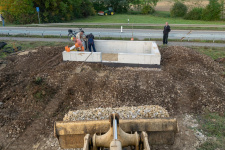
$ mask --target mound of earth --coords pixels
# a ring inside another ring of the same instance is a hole
[[[64,115],[70,110],[90,109],[112,107],[150,105],[158,105],[166,109],[170,116],[174,116],[186,113],[202,113],[207,110],[214,112],[225,112],[225,80],[223,76],[224,68],[207,56],[198,53],[190,49],[182,47],[169,47],[161,49],[162,59],[162,71],[149,69],[135,68],[123,67],[125,68],[112,68],[99,64],[85,63],[80,73],[76,73],[76,69],[82,62],[63,62],[61,54],[64,48],[62,47],[40,47],[33,52],[23,55],[13,55],[8,57],[6,61],[6,66],[2,67],[0,74],[0,128],[0,146],[10,149],[31,149],[35,143],[48,136],[53,130],[53,122],[57,120],[62,120]]]

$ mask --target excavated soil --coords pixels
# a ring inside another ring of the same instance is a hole
[[[35,51],[22,55],[12,55],[1,61],[0,66],[4,65],[0,71],[0,148],[9,149],[31,149],[40,147],[47,142],[43,140],[49,137],[53,130],[53,122],[57,120],[62,120],[64,115],[70,110],[74,110],[113,107],[149,105],[158,105],[166,109],[170,116],[174,117],[188,113],[203,113],[206,111],[225,113],[225,88],[224,67],[207,56],[198,53],[191,49],[183,47],[167,47],[160,50],[162,55],[161,70],[123,67],[125,68],[112,68],[99,64],[86,63],[82,68],[80,73],[76,73],[76,68],[82,63],[78,62],[63,62],[61,53],[64,47],[40,47]]]

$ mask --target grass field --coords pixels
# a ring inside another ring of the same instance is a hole
[[[201,53],[209,56],[213,59],[216,60],[216,59],[225,57],[225,49],[222,47],[198,47],[192,46],[191,48]]]
[[[205,135],[206,135],[211,138],[210,139],[201,145],[197,150],[207,150],[224,149],[225,145],[225,114],[222,115],[222,116],[216,113],[208,113],[198,116],[198,120],[200,125],[200,128],[199,129],[203,131]]]
[[[71,22],[77,23],[75,22],[99,23],[128,23],[128,18],[130,24],[133,23],[160,24],[165,24],[165,22],[169,22],[169,24],[211,24],[220,25],[224,25],[225,23],[224,21],[209,21],[191,20],[185,20],[181,18],[171,18],[169,12],[159,11],[158,11],[152,15],[145,15],[137,14],[139,15],[120,14],[116,14],[112,16],[97,16],[99,15],[91,16],[86,18],[78,19]]]

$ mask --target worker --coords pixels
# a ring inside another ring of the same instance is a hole
[[[88,46],[90,53],[91,51],[91,47],[92,47],[94,52],[96,52],[94,41],[94,35],[91,33],[87,35],[86,38],[88,38]]]
[[[80,39],[82,41],[83,40],[83,36],[84,32],[82,29],[80,32],[76,34],[76,39]]]
[[[165,27],[164,25],[163,36],[163,45],[166,44],[168,44],[168,35],[171,30],[169,24],[168,26],[168,22],[167,21]]]
[[[76,39],[80,39],[84,46],[85,46],[85,51],[87,49],[86,38],[84,35],[84,31],[82,29],[80,32],[76,34]]]
[[[69,52],[72,50],[79,51],[84,51],[84,47],[80,39],[74,38],[76,37],[71,37],[71,41],[74,41],[75,42],[74,46],[70,47],[70,49],[67,45],[65,48],[66,51]]]
[[[3,28],[5,26],[4,19],[4,18],[1,13],[0,18],[2,22]]]

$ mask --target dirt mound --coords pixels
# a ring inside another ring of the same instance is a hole
[[[201,113],[207,110],[221,112],[225,112],[225,80],[222,76],[224,69],[219,64],[208,57],[200,54],[190,49],[182,47],[169,47],[161,49],[162,57],[162,71],[155,71],[150,69],[132,68],[112,68],[97,64],[86,63],[81,72],[77,74],[74,70],[82,63],[76,62],[63,62],[61,53],[64,47],[42,47],[37,49],[37,52],[29,53],[26,55],[13,55],[7,58],[7,64],[0,72],[0,110],[0,124],[1,128],[0,133],[0,140],[3,146],[11,142],[12,137],[17,139],[9,145],[9,149],[17,148],[22,149],[30,149],[34,143],[44,137],[48,137],[49,133],[53,131],[52,126],[53,122],[57,120],[62,120],[63,116],[70,110],[113,107],[128,106],[153,105],[158,105],[163,107],[168,110],[170,116],[176,115],[182,113]]]
[[[225,66],[225,57],[221,58],[219,58],[214,61],[221,63],[219,64],[224,64]]]
[[[209,57],[205,55],[199,54],[199,53],[188,48],[182,47],[169,47],[161,50],[162,58],[162,62],[163,70],[168,73],[174,83],[178,85],[182,95],[184,103],[182,104],[190,105],[187,107],[191,108],[187,111],[196,112],[201,112],[205,109],[212,111],[216,111],[221,110],[224,112],[223,108],[225,105],[224,101],[225,99],[223,95],[225,94],[224,89],[225,82],[222,76],[224,71],[223,67]]]

